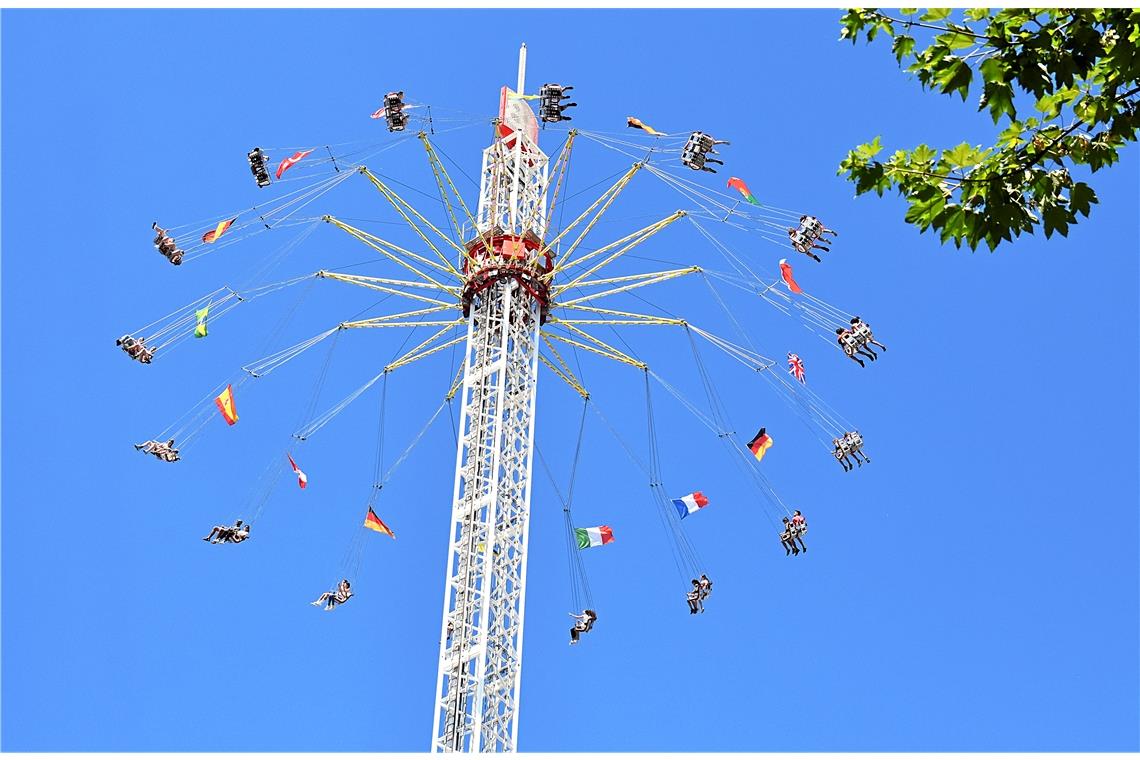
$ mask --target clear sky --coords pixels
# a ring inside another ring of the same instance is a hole
[[[3,750],[425,751],[430,741],[454,455],[451,426],[442,415],[389,483],[376,507],[399,539],[368,534],[354,600],[329,614],[307,604],[334,581],[363,516],[374,469],[379,385],[308,441],[290,448],[311,479],[304,493],[284,474],[244,546],[209,546],[199,539],[213,525],[248,513],[267,466],[277,466],[329,366],[315,409],[326,409],[378,372],[408,336],[386,331],[351,331],[238,390],[238,425],[212,418],[182,462],[169,466],[133,451],[247,362],[357,316],[396,310],[372,292],[322,280],[252,301],[147,367],[128,360],[113,339],[225,284],[241,288],[306,227],[278,228],[173,268],[151,246],[150,222],[179,225],[254,206],[281,191],[255,187],[244,154],[255,146],[387,145],[393,138],[370,115],[388,89],[434,107],[440,127],[479,123],[435,137],[447,155],[476,177],[501,85],[515,82],[517,44],[529,43],[529,81],[575,84],[574,127],[620,133],[628,114],[666,131],[704,130],[730,140],[722,173],[694,179],[719,190],[729,175],[742,176],[765,204],[814,213],[842,234],[822,265],[795,257],[796,277],[808,292],[868,319],[890,351],[864,370],[754,296],[724,294],[763,354],[803,356],[811,387],[860,428],[875,462],[847,475],[763,381],[703,347],[739,439],[765,424],[777,442],[761,466],[783,499],[811,520],[807,556],[785,558],[756,493],[708,431],[659,387],[653,388],[665,483],[672,495],[702,489],[713,504],[683,523],[716,585],[705,615],[691,617],[643,476],[595,415],[588,419],[574,511],[580,525],[610,524],[618,541],[584,556],[600,621],[579,647],[567,647],[570,601],[560,506],[541,468],[535,472],[519,748],[531,751],[1140,750],[1138,735],[1138,150],[1092,181],[1102,202],[1067,238],[1026,237],[996,254],[957,252],[904,224],[901,200],[858,198],[834,170],[849,147],[880,134],[889,148],[987,141],[990,118],[951,98],[927,94],[898,70],[887,46],[839,43],[838,11],[4,12],[2,16],[3,343],[2,746]],[[457,357],[448,353],[391,375],[383,428],[387,468],[442,401]],[[640,373],[583,355],[580,369],[598,405],[643,458],[648,450]],[[581,404],[551,373],[540,375],[536,440],[565,490]],[[707,409],[686,339],[671,328],[638,328],[622,337],[699,408]],[[301,213],[370,219],[359,226],[414,246],[368,181],[354,176]],[[327,224],[279,261],[268,281],[370,261],[371,252]],[[643,173],[591,242],[600,245],[686,204]],[[369,166],[412,187],[406,196],[444,224],[423,150],[413,138],[377,156]],[[646,299],[732,339],[731,327],[702,281],[645,289]],[[725,261],[684,223],[653,239],[641,256],[726,270]],[[582,140],[566,190],[574,194],[628,166],[627,157]],[[723,233],[726,242],[766,272],[791,250],[751,235]],[[346,271],[399,276],[378,262]],[[541,141],[553,153],[564,135],[548,129]],[[475,187],[453,170],[470,203]],[[601,187],[573,198],[581,209]]]

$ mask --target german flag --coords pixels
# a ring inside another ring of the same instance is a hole
[[[227,424],[232,426],[238,419],[231,385],[227,385],[227,388],[215,398],[215,403],[219,409]]]
[[[758,461],[761,461],[767,451],[773,443],[772,438],[766,434],[766,428],[762,427],[752,441],[749,442],[748,447]]]
[[[215,242],[217,238],[226,232],[236,220],[237,216],[233,218],[218,223],[215,229],[207,232],[202,237],[202,242],[207,244]]]
[[[364,527],[387,535],[395,540],[395,536],[391,529],[379,518],[369,505],[367,515],[364,523]]]

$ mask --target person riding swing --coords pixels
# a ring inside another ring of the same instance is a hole
[[[577,615],[573,613],[569,613],[576,621],[570,630],[571,641],[569,642],[571,645],[579,643],[580,634],[591,631],[597,618],[595,611],[591,609],[585,609],[581,615]]]
[[[337,586],[336,590],[323,592],[317,600],[311,602],[315,607],[325,603],[324,611],[332,610],[335,606],[346,603],[353,595],[350,582],[344,578]]]

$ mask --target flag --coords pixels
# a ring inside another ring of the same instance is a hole
[[[677,499],[673,499],[673,503],[682,519],[694,513],[708,505],[708,500],[702,493],[698,491]]]
[[[538,100],[542,96],[535,94],[531,95],[521,94],[508,89],[508,97],[520,99],[529,101],[534,100]]]
[[[737,190],[742,194],[747,202],[759,206],[761,205],[745,183],[744,181],[736,177],[731,177],[728,181],[727,186]]]
[[[748,445],[750,450],[758,461],[761,461],[767,451],[773,443],[773,439],[766,433],[766,428],[762,427],[752,441]]]
[[[293,470],[298,477],[299,486],[301,489],[305,489],[307,485],[307,476],[296,464],[291,455],[287,453],[288,460]]]
[[[232,224],[236,221],[237,217],[217,223],[216,229],[206,232],[202,237],[203,243],[212,243],[229,229]]]
[[[581,549],[604,545],[615,541],[610,526],[597,526],[599,527],[581,528],[575,528],[575,532],[578,548]]]
[[[215,398],[215,402],[226,422],[232,426],[238,419],[231,385],[227,385],[227,388]]]
[[[376,514],[370,506],[364,523],[364,527],[387,535],[395,540],[395,535],[391,530]]]
[[[313,149],[302,151],[298,151],[293,155],[281,161],[275,173],[276,178],[280,179],[283,173],[315,150]]]
[[[803,293],[802,288],[798,285],[794,279],[791,265],[787,263],[787,259],[781,259],[779,264],[783,280],[792,292],[797,293]]]
[[[640,119],[631,116],[627,118],[627,126],[641,129],[654,136],[667,136],[667,134],[656,130],[650,126],[643,123]]]
[[[207,316],[209,309],[209,303],[207,306],[201,309],[195,311],[197,322],[194,332],[194,337],[199,338],[207,337]]]
[[[789,371],[796,379],[802,383],[806,383],[804,365],[802,359],[796,354],[788,353]]]

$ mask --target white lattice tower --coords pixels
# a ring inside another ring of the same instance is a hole
[[[460,435],[457,450],[452,523],[448,553],[432,751],[512,751],[516,749],[523,635],[539,330],[548,306],[548,286],[540,276],[550,268],[549,256],[539,255],[546,230],[547,157],[538,148],[535,116],[525,101],[514,97],[504,88],[501,115],[492,144],[484,151],[479,207],[464,267],[463,301],[467,326]],[[524,93],[525,44],[520,52],[518,94]]]

